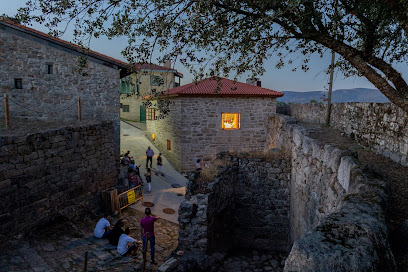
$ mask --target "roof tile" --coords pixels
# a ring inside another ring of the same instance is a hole
[[[212,77],[197,82],[188,84],[170,89],[164,92],[165,95],[190,96],[213,95],[228,96],[234,95],[245,96],[265,96],[280,97],[284,95],[283,93],[253,85],[239,82],[235,82],[231,80],[224,78],[220,78]]]

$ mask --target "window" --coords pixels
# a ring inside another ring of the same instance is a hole
[[[150,85],[153,86],[160,86],[164,84],[164,80],[159,76],[150,76]]]
[[[222,113],[222,117],[221,128],[226,130],[239,129],[240,129],[240,113]]]
[[[20,78],[16,78],[14,79],[15,85],[15,89],[23,89],[22,83],[22,79]]]
[[[123,78],[122,77],[121,82],[120,93],[123,94],[130,94],[132,93],[131,88],[131,81],[130,76],[127,76]]]
[[[170,151],[171,151],[171,142],[168,138],[167,140],[167,150]]]
[[[155,120],[155,109],[153,108],[147,108],[146,111],[146,120]]]
[[[53,74],[53,64],[48,64],[47,67],[47,73],[49,74]]]
[[[125,112],[129,112],[130,111],[129,106],[130,105],[122,105],[122,111]]]

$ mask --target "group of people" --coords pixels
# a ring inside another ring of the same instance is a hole
[[[125,228],[125,219],[119,219],[112,228],[109,222],[110,218],[111,219],[109,215],[104,215],[97,223],[94,230],[94,236],[100,239],[104,238],[108,238],[110,244],[117,246],[117,250],[119,254],[123,256],[130,255],[135,256],[138,248],[138,241],[130,236],[130,231],[131,231],[129,227]],[[155,259],[155,241],[154,224],[158,217],[151,216],[151,209],[146,207],[145,212],[145,216],[140,220],[142,243],[143,247],[142,250],[144,260],[146,257],[146,241],[150,242],[151,258],[150,264],[156,264]]]
[[[136,166],[132,156],[130,156],[130,151],[127,151],[121,161],[122,165],[128,166],[128,175],[129,187],[132,188],[143,184],[143,182],[140,173],[140,165]],[[148,193],[152,192],[151,191],[152,172],[151,171],[154,152],[149,145],[146,152],[146,172],[144,175],[146,182],[148,186]],[[155,174],[164,176],[163,167],[162,153],[159,153],[157,160],[157,170]],[[150,161],[150,168],[148,166]]]

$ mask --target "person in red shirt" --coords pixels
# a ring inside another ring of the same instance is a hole
[[[155,222],[160,217],[155,217],[151,216],[151,209],[146,207],[145,211],[146,217],[142,218],[140,222],[141,228],[141,232],[143,244],[143,257],[145,260],[146,256],[146,239],[147,237],[149,244],[150,242],[151,256],[151,264],[157,264],[154,259],[155,247],[154,221]]]

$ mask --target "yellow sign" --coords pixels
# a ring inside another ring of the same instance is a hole
[[[132,190],[128,192],[127,191],[128,202],[129,204],[135,202],[136,202],[135,192],[136,191]]]

